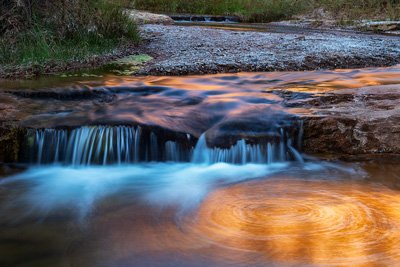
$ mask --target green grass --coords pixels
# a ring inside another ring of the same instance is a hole
[[[50,10],[45,13],[40,5],[38,11],[29,19],[23,21],[24,25],[21,31],[12,30],[0,36],[0,64],[4,66],[41,65],[51,62],[51,63],[77,61],[84,60],[96,55],[101,55],[109,53],[119,48],[138,43],[140,39],[136,25],[123,11],[119,5],[105,1],[101,1],[91,0],[91,3],[84,0],[79,0],[76,5],[68,7],[63,22],[59,16],[55,21],[54,16],[49,16]],[[87,4],[95,4],[96,1],[97,5],[91,6]],[[16,16],[22,17],[17,13]]]
[[[294,15],[305,13],[321,7],[335,15],[338,20],[345,19],[366,19],[371,18],[400,19],[400,0],[299,0],[135,0],[134,5],[136,8],[155,12],[176,13],[206,14],[213,15],[236,15],[242,17],[243,20],[249,22],[266,22],[286,19],[290,18]]]
[[[124,40],[113,38],[101,38],[91,34],[87,34],[76,37],[60,40],[54,39],[51,33],[50,33],[44,29],[37,29],[27,32],[21,34],[11,47],[6,40],[0,42],[0,64],[7,65],[28,65],[43,64],[49,61],[56,62],[65,62],[75,60],[82,60],[90,57],[94,55],[100,55],[110,52],[114,49],[128,43],[128,40]]]

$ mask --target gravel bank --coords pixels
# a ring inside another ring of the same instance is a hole
[[[145,52],[156,58],[152,63],[142,70],[139,74],[166,75],[177,75],[248,71],[284,71],[348,68],[387,66],[400,63],[400,37],[351,32],[329,31],[314,31],[301,30],[298,34],[292,31],[280,33],[233,30],[227,30],[194,26],[158,25],[144,25],[141,29],[143,37],[146,41]]]

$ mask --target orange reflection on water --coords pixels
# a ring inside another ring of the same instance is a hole
[[[386,68],[346,69],[319,71],[291,72],[269,72],[251,73],[247,72],[228,74],[201,75],[185,76],[171,76],[167,77],[159,76],[119,77],[113,77],[107,76],[103,84],[107,86],[118,86],[131,85],[137,83],[148,86],[165,86],[187,90],[195,90],[210,91],[214,90],[235,91],[239,91],[243,93],[268,89],[287,89],[295,91],[322,92],[340,89],[356,88],[400,83],[400,65]]]
[[[210,195],[201,206],[195,219],[187,223],[188,231],[212,244],[237,252],[232,252],[232,260],[243,252],[260,254],[265,261],[283,264],[304,264],[338,266],[396,266],[400,261],[400,193],[378,185],[354,184],[349,182],[313,181],[283,179],[279,180],[259,181],[234,186],[218,190]]]

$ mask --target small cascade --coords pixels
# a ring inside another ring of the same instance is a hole
[[[277,143],[268,142],[264,144],[253,144],[247,143],[244,139],[240,140],[234,145],[229,148],[208,148],[204,133],[200,138],[194,150],[192,161],[196,163],[208,163],[208,164],[220,162],[237,164],[258,163],[266,163],[270,164],[276,162],[292,161],[293,160],[300,162],[304,162],[304,161],[301,155],[292,145],[292,138],[285,138],[286,134],[282,129],[282,135],[281,140]]]
[[[87,126],[74,129],[47,129],[35,130],[32,138],[26,141],[30,145],[28,149],[32,163],[47,164],[56,163],[76,165],[97,165],[120,164],[129,164],[143,162],[188,162],[208,164],[221,162],[234,164],[263,163],[271,164],[275,162],[294,161],[303,162],[303,158],[297,149],[301,145],[300,136],[292,137],[283,129],[279,129],[278,138],[269,141],[263,140],[258,143],[252,143],[243,139],[238,141],[230,147],[225,148],[215,147],[208,147],[205,133],[201,135],[196,144],[192,141],[193,137],[188,134],[170,134],[166,139],[165,134],[140,127],[118,126]],[[303,134],[301,129],[298,134]]]
[[[95,127],[83,127],[71,130],[63,129],[50,129],[36,130],[33,145],[29,150],[32,152],[33,161],[39,164],[62,163],[76,165],[90,165],[124,164],[141,162],[162,161],[190,161],[192,146],[189,139],[187,142],[166,140],[162,138],[153,132],[146,132],[140,127],[114,126],[115,127],[97,126]]]

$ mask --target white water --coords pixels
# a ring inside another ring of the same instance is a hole
[[[213,187],[266,176],[284,168],[288,165],[284,163],[267,165],[257,164],[236,165],[223,163],[219,163],[210,165],[186,163],[150,163],[146,164],[140,164],[116,166],[98,166],[78,167],[54,166],[34,167],[23,173],[0,182],[0,186],[8,186],[21,182],[29,185],[27,192],[21,196],[12,199],[11,202],[30,207],[30,211],[43,216],[61,209],[68,209],[80,218],[85,218],[92,210],[96,202],[116,194],[132,200],[139,198],[146,203],[160,207],[167,206],[177,206],[182,210],[191,209],[197,205]]]
[[[236,164],[283,162],[293,160],[303,162],[301,155],[292,145],[292,140],[288,137],[282,128],[280,132],[281,138],[276,143],[250,144],[244,140],[240,140],[234,145],[229,148],[208,148],[205,134],[201,135],[195,147],[190,143],[191,136],[187,135],[186,140],[182,141],[166,140],[154,133],[144,133],[140,127],[115,126],[117,127],[96,126],[92,127],[83,127],[71,130],[61,130],[51,129],[37,130],[35,134],[35,142],[34,147],[29,149],[35,154],[35,160],[38,164],[61,163],[73,165],[94,165],[125,164],[143,162],[183,162],[204,163],[210,164],[220,162]]]
[[[28,185],[25,193],[15,197],[9,202],[31,208],[27,210],[44,217],[51,213],[66,209],[82,220],[87,217],[99,201],[105,200],[109,197],[121,196],[128,201],[137,199],[158,207],[171,206],[178,207],[181,211],[192,210],[215,187],[255,178],[260,178],[285,169],[291,160],[303,163],[301,155],[292,145],[292,139],[288,137],[284,130],[280,130],[280,137],[275,143],[249,144],[244,139],[229,148],[208,148],[205,134],[201,135],[195,146],[191,145],[191,135],[186,135],[178,141],[163,138],[153,132],[144,131],[141,127],[112,126],[91,126],[69,130],[61,129],[36,130],[33,147],[29,148],[36,157],[35,161],[38,165],[21,174],[0,182],[0,186],[9,186],[20,183]],[[309,167],[313,165],[302,165],[302,168]]]
[[[82,127],[71,130],[59,129],[49,129],[37,130],[35,134],[35,143],[30,152],[35,154],[35,159],[38,164],[58,163],[63,163],[75,165],[89,165],[94,164],[99,165],[136,163],[140,161],[188,161],[190,158],[190,149],[184,150],[179,143],[172,141],[163,141],[154,133],[150,132],[149,137],[143,134],[141,127],[133,127],[121,126],[115,127],[95,126],[93,127]]]

